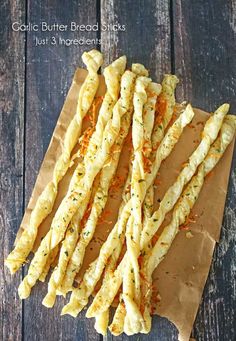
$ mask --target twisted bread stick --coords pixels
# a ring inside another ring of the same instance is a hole
[[[209,150],[207,155],[203,162],[199,167],[197,174],[193,177],[175,206],[171,223],[165,227],[157,242],[144,258],[144,263],[142,268],[142,272],[145,279],[142,290],[144,307],[145,307],[144,314],[145,325],[144,329],[139,331],[147,334],[151,328],[150,301],[152,292],[151,288],[152,276],[153,271],[163,259],[170,248],[175,237],[179,230],[179,226],[185,223],[185,221],[197,199],[204,182],[204,178],[209,174],[219,161],[228,146],[234,137],[236,126],[236,117],[232,115],[227,115],[220,130],[220,134]]]
[[[177,231],[179,224],[184,223],[185,219],[189,213],[193,205],[194,201],[194,197],[198,197],[198,195],[203,184],[203,180],[204,178],[203,173],[204,172],[200,171],[197,176],[194,176],[174,208],[173,217],[170,225],[166,226],[164,230],[156,244],[150,253],[147,263],[142,270],[143,275],[145,279],[142,283],[142,294],[145,298],[144,303],[144,312],[143,316],[145,321],[144,325],[140,328],[139,332],[148,333],[151,327],[150,305],[151,293],[151,285],[148,284],[152,282],[151,281],[152,273],[154,269],[158,264],[158,256],[162,255],[161,256],[160,261],[164,257]],[[147,269],[144,269],[146,265]],[[200,168],[202,170],[201,165]]]
[[[85,227],[81,235],[81,238],[77,246],[68,266],[62,287],[61,286],[60,292],[64,294],[72,288],[73,279],[78,272],[82,264],[83,259],[84,255],[85,249],[92,237],[95,229],[98,218],[105,205],[107,198],[107,194],[110,181],[116,169],[119,157],[119,153],[115,153],[111,165],[102,171],[102,178],[100,190],[101,193],[98,192],[97,199],[93,208],[91,214]],[[124,138],[127,134],[130,123],[130,117],[132,110],[132,105],[126,118],[125,117],[126,122],[123,129],[123,135],[120,135],[116,143],[119,151],[123,142]],[[139,74],[146,74],[147,72],[145,68],[141,64],[136,64],[134,73]]]
[[[46,277],[52,265],[56,260],[58,254],[59,248],[59,244],[55,249],[54,248],[50,254],[50,257],[49,257],[41,274],[39,278],[39,281],[44,282],[45,282]]]
[[[76,113],[69,126],[66,131],[62,153],[55,165],[53,173],[53,178],[51,182],[49,182],[39,197],[33,210],[30,217],[29,227],[24,230],[15,247],[11,253],[10,253],[5,261],[6,266],[8,267],[11,273],[15,273],[25,261],[33,246],[37,235],[38,228],[42,222],[49,214],[52,210],[57,194],[58,184],[64,176],[68,169],[70,162],[71,153],[77,142],[81,131],[82,121],[89,109],[91,105],[97,90],[99,82],[97,72],[103,61],[101,53],[95,50],[91,50],[90,52],[86,52],[82,55],[82,59],[88,70],[88,74],[80,90]]]
[[[197,166],[201,163],[209,149],[211,144],[217,136],[217,135],[222,124],[223,119],[226,114],[228,110],[228,105],[224,105],[215,112],[215,113],[208,121],[205,126],[202,141],[199,146],[195,151],[192,156],[188,165],[183,169],[178,178],[175,184],[167,192],[164,198],[161,202],[158,210],[155,214],[154,219],[158,221],[158,226],[160,226],[163,221],[166,214],[174,205],[181,193],[184,186],[191,178],[195,172]],[[137,322],[140,321],[140,312],[137,310],[137,314],[133,314],[132,317],[134,321],[132,324],[130,322],[131,329],[126,328],[126,324],[124,329],[127,334],[137,333],[141,329],[141,325]],[[143,245],[141,240],[141,250],[144,246],[145,251],[147,251],[147,244],[151,239],[154,234],[157,230],[157,225],[155,225],[155,232],[151,234],[151,231],[145,227],[142,232],[142,236],[144,235],[147,241],[145,245]],[[178,193],[175,197],[173,193]],[[135,321],[136,316],[137,320]],[[131,300],[131,304],[133,303]],[[129,314],[127,318],[129,318]],[[139,323],[143,323],[143,321]],[[126,307],[127,310],[127,304]]]
[[[49,245],[51,236],[51,229],[49,231],[41,242],[37,251],[29,267],[28,274],[20,285],[18,291],[20,297],[25,298],[29,295],[32,287],[36,282],[38,278],[42,275],[43,271],[51,256],[56,251],[54,250],[58,248],[58,244],[54,249],[49,249]],[[77,167],[72,176],[69,187],[68,192],[71,193],[73,188],[78,181],[84,176],[84,167],[83,163],[79,163]]]
[[[159,93],[161,89],[161,85],[154,83],[150,83],[148,86],[148,91],[149,95],[147,101],[144,106],[144,129],[145,141],[147,142],[146,149],[148,155],[148,147],[151,136],[154,120],[154,112],[156,97],[156,93]],[[120,244],[115,250],[108,264],[105,269],[103,281],[109,280],[111,272],[114,271],[118,258],[119,258],[124,239],[123,234],[120,238]],[[104,335],[105,335],[107,327],[107,314],[108,310],[103,313],[95,317],[96,320],[95,325],[95,329]],[[123,200],[119,212],[118,220],[124,206],[125,202],[130,199],[130,190],[129,190],[132,171],[132,166],[129,167],[129,172],[123,192],[122,196]],[[133,64],[131,70],[139,76],[148,76],[146,69],[143,69],[142,65],[138,64]],[[145,130],[145,124],[148,127]],[[136,88],[137,86],[138,80],[136,83]]]
[[[86,305],[88,301],[88,297],[91,295],[98,280],[101,275],[101,268],[96,271],[96,261],[91,264],[90,263],[90,268],[86,271],[88,272],[92,271],[94,279],[93,280],[93,284],[89,285],[89,281],[85,287],[82,282],[81,286],[82,286],[80,293],[79,294],[81,298],[82,296],[83,301],[83,306],[82,305],[81,304],[78,308],[78,312],[83,308],[84,305]],[[145,68],[140,64],[135,64],[135,69],[132,65],[132,70],[134,69],[134,74],[140,75],[147,74],[147,72]],[[63,307],[62,314],[66,314],[67,307]],[[123,205],[121,203],[120,211],[121,213]],[[130,105],[132,111],[133,106],[131,102]],[[86,274],[85,272],[84,280],[86,280]],[[119,237],[120,239],[121,237],[121,233]],[[93,269],[94,271],[91,270]]]
[[[97,316],[95,321],[95,325],[94,326],[96,331],[104,336],[107,334],[107,329],[109,322],[109,310],[104,311],[106,312],[101,313],[101,315]]]
[[[44,282],[47,275],[49,271],[51,266],[55,261],[57,257],[59,249],[60,249],[59,245],[57,245],[50,253],[50,254],[39,278],[40,281]],[[82,175],[84,175],[84,167],[83,163],[79,163],[80,167],[77,167],[77,171],[75,171],[70,182],[68,191],[70,192],[73,188],[74,185],[80,180]]]
[[[96,260],[91,263],[85,273],[82,281],[80,284],[79,288],[73,289],[71,296],[70,301],[67,305],[63,307],[61,315],[67,314],[76,317],[79,312],[87,305],[89,296],[91,295],[94,289],[96,284],[100,278],[109,258],[114,250],[121,244],[120,240],[124,234],[126,224],[128,220],[129,214],[126,210],[123,210],[120,219],[122,219],[122,224],[119,229],[113,229],[109,235],[106,241],[102,246],[100,250],[99,256]]]
[[[131,201],[130,201],[125,205],[120,218],[109,235],[106,241],[101,248],[98,258],[92,263],[90,265],[84,276],[83,280],[79,288],[73,290],[69,303],[62,309],[62,314],[71,314],[72,316],[76,316],[88,302],[88,298],[93,291],[93,289],[100,277],[109,257],[112,253],[112,250],[116,248],[119,243],[119,239],[122,232],[124,233],[127,222],[130,215]],[[156,175],[157,163],[160,162],[168,156],[179,138],[184,128],[192,119],[194,114],[190,106],[189,105],[168,131],[157,151],[156,163],[153,169],[152,177],[153,177],[151,182],[149,177],[150,186]],[[109,289],[106,291],[107,297],[101,297],[96,294],[95,300],[97,296],[97,302],[105,300],[108,298],[108,304],[104,301],[104,307],[99,306],[93,311],[92,309],[93,303],[90,307],[87,313],[88,318],[97,314],[99,309],[103,311],[109,308],[114,296],[110,303],[110,298],[113,294],[113,287],[108,286]],[[124,265],[123,260],[122,263]]]
[[[86,248],[93,237],[98,220],[106,204],[108,196],[108,192],[111,181],[115,174],[119,160],[120,154],[125,138],[128,133],[131,121],[132,107],[127,114],[122,119],[122,130],[112,149],[111,162],[106,166],[102,169],[98,189],[95,195],[91,212],[85,225],[81,233],[80,237],[67,267],[64,279],[61,287],[59,291],[61,293],[64,295],[71,290],[74,279],[76,275],[79,271],[83,263],[83,260]]]
[[[104,281],[105,281],[109,280],[110,276],[110,274],[114,272],[117,262],[118,259],[120,255],[124,240],[125,236],[123,234],[121,237],[121,242],[117,248],[114,251],[110,258],[109,262],[106,267],[105,269],[104,276]],[[100,314],[95,316],[95,328],[97,331],[103,335],[106,335],[109,321],[109,309],[106,310]]]
[[[163,138],[165,130],[169,124],[172,118],[174,109],[176,103],[175,98],[175,90],[177,85],[179,81],[175,75],[165,74],[162,83],[162,90],[160,95],[158,98],[156,107],[157,113],[156,120],[154,128],[152,135],[152,148],[154,151],[157,149],[158,145]]]
[[[202,162],[206,155],[212,143],[216,138],[222,124],[223,120],[229,109],[229,104],[222,104],[215,112],[207,121],[204,128],[202,140],[191,156],[190,155],[189,161],[185,167],[181,171],[175,183],[168,189],[163,198],[160,204],[159,208],[148,222],[146,226],[144,226],[141,236],[141,249],[146,248],[149,242],[158,229],[161,225],[163,221],[166,214],[171,210],[181,194],[183,188],[189,181],[195,172],[200,163]]]
[[[116,102],[117,102],[120,90],[120,83],[121,77],[125,70],[126,62],[126,56],[122,56],[116,60],[111,64],[104,69],[104,76],[107,89],[106,93],[99,112],[98,119],[96,125],[96,129],[90,140],[87,152],[85,155],[85,164],[89,160],[93,160],[96,155],[97,148],[101,144],[105,127],[112,115],[112,111]]]
[[[105,128],[101,145],[97,151],[96,158],[93,162],[85,161],[85,176],[76,187],[73,194],[73,199],[66,197],[62,202],[55,216],[51,227],[53,231],[51,242],[51,249],[63,238],[65,229],[79,204],[82,202],[87,192],[90,188],[93,182],[95,177],[101,169],[108,158],[112,147],[120,131],[121,125],[121,118],[126,114],[129,109],[134,83],[134,74],[127,70],[123,75],[121,81],[121,96],[114,107],[113,112],[113,117],[108,122]]]
[[[117,307],[111,324],[109,327],[110,332],[114,335],[117,336],[124,332],[124,325],[126,313],[125,305],[122,298],[122,295],[120,295],[120,301]],[[150,186],[149,191],[146,195],[143,208],[143,220],[144,222],[151,216],[153,207],[154,190],[153,186]],[[151,134],[152,132],[150,128],[150,132],[146,132],[144,150],[144,155],[145,157],[149,157],[152,149],[151,138]],[[145,106],[148,104],[146,103],[144,107],[144,119],[147,115],[147,112],[145,116]],[[154,114],[152,118],[151,116],[152,123],[154,123]],[[144,136],[145,134],[145,126],[146,124],[144,122]]]
[[[236,124],[236,118],[231,115],[227,115],[220,131],[220,136],[215,142],[212,146],[204,162],[205,176],[209,173],[218,161],[223,154],[227,146],[231,141],[234,135]],[[151,295],[151,276],[148,276],[144,269],[142,267],[142,278],[144,277],[146,281],[142,281],[142,304],[145,308],[144,315],[144,319],[145,323],[142,330],[138,330],[144,333],[149,333],[151,326],[151,319],[149,310],[150,306],[144,302],[149,302]],[[123,332],[122,325],[124,325],[124,318],[126,314],[126,310],[124,305],[121,302],[117,308],[117,310],[112,323],[109,328],[111,332],[115,335],[119,335]],[[122,265],[123,261],[126,262],[125,257],[122,262],[116,270],[117,274],[114,274],[112,281],[108,284],[107,288],[112,284],[115,289],[115,292],[117,292],[120,286],[121,282],[121,275]],[[105,296],[106,287],[103,287],[103,292]],[[112,302],[113,298],[112,296],[110,300]],[[102,300],[99,304],[103,304]]]
[[[95,177],[101,169],[109,156],[110,150],[120,131],[121,119],[127,112],[129,109],[134,83],[134,74],[127,70],[122,77],[121,82],[121,97],[117,102],[113,110],[113,117],[109,121],[106,126],[103,137],[102,144],[97,153],[97,157],[93,162],[85,164],[85,175],[66,196],[62,201],[54,217],[50,230],[43,240],[32,261],[27,275],[19,286],[18,293],[21,298],[25,298],[29,296],[32,286],[34,286],[41,273],[43,268],[46,263],[50,251],[58,245],[63,238],[67,227],[73,216],[76,212],[79,206],[85,199],[91,187]]]
[[[129,170],[122,195],[122,204],[129,202],[130,196],[131,177],[132,171],[132,162],[129,162]],[[153,117],[152,110],[152,106],[154,102],[154,97],[150,96],[147,102],[144,107],[144,110],[146,114],[146,116],[145,120],[146,120],[148,125],[150,126],[149,120],[150,121],[152,121],[152,115]],[[137,64],[133,63],[132,66],[132,72],[133,72],[138,76],[148,77],[148,72],[142,64]],[[147,140],[149,139],[149,131],[145,130],[147,131],[145,132]],[[150,84],[151,88],[150,90],[152,91],[152,83]],[[120,213],[122,212],[123,206],[122,209],[120,207]],[[131,160],[134,159],[132,155]]]
[[[122,193],[122,203],[127,203],[130,199],[131,194],[130,192],[131,182],[132,166],[132,152],[131,155],[129,165],[128,174],[125,182],[124,189]],[[119,210],[120,215],[122,211],[121,209],[120,209]]]
[[[39,278],[40,281],[44,282],[49,270],[50,270],[51,265],[54,263],[57,257],[59,249],[60,249],[59,245],[57,245],[50,253],[50,254],[45,265]],[[68,190],[70,192],[73,188],[73,187],[81,178],[83,174],[84,176],[84,167],[83,163],[80,163],[73,175],[70,182]]]
[[[104,283],[104,284],[96,295],[92,304],[89,308],[87,312],[87,317],[92,317],[104,309],[109,307],[113,300],[116,293],[121,283],[121,279],[119,277],[128,261],[127,253],[115,272],[113,276],[110,283]],[[182,132],[184,127],[192,120],[194,114],[192,110],[190,104],[186,109],[175,122],[168,131],[166,135],[158,148],[157,153],[156,160],[161,163],[162,159],[166,158],[170,153],[176,143]],[[103,262],[106,263],[109,255],[109,250],[113,250],[117,245],[117,241],[120,233],[123,231],[128,219],[130,215],[131,201],[129,201],[124,208],[120,219],[115,226],[112,231],[106,243],[104,243],[101,249],[99,256],[97,260],[98,264],[103,268]],[[154,172],[158,168],[155,164]],[[154,179],[156,174],[152,173],[153,179]],[[103,293],[107,292],[104,298]],[[111,240],[113,242],[110,244]],[[109,291],[107,289],[110,287]]]
[[[121,301],[116,309],[111,325],[109,327],[110,332],[114,335],[117,336],[123,333],[124,329],[124,320],[126,315],[126,311],[124,302]]]
[[[59,249],[60,249],[59,244],[57,247],[53,249],[50,253],[50,255],[39,278],[40,281],[44,282],[47,275],[49,271],[51,266],[55,261],[57,257]],[[68,191],[71,191],[76,183],[76,181],[77,183],[83,174],[84,176],[84,167],[83,163],[80,163],[80,167],[78,167],[76,173],[75,171],[70,182]],[[85,136],[86,132],[87,131],[85,131],[79,140]],[[77,230],[73,231],[76,233]],[[73,159],[70,161],[73,162]]]
[[[127,252],[113,275],[110,282],[103,283],[101,289],[99,290],[87,312],[86,317],[92,317],[108,308],[111,304],[122,282],[122,277],[123,271],[128,261]],[[188,105],[185,110],[170,128],[159,146],[157,151],[156,158],[155,162],[162,162],[162,156],[164,160],[170,153],[174,146],[177,142],[184,128],[192,119],[194,114],[192,110],[190,105]],[[124,231],[124,225],[126,226],[128,217],[130,216],[131,201],[129,201],[124,208],[120,219],[115,226],[109,236],[111,239],[104,243],[102,247],[100,252],[99,257],[95,262],[100,262],[107,261],[107,256],[109,255],[108,250],[112,250],[117,244],[117,237],[121,231]],[[156,173],[151,173],[154,181]],[[154,171],[156,171],[157,167],[155,164]],[[112,240],[112,244],[108,243]],[[76,296],[77,292],[73,295]],[[72,305],[73,309],[75,307]]]
[[[126,304],[126,309],[128,314],[126,315],[124,329],[124,330],[128,336],[129,335],[135,332],[140,329],[142,324],[143,324],[143,319],[141,314],[139,310],[139,301],[138,297],[140,294],[139,290],[137,290],[138,287],[139,289],[139,283],[136,284],[136,289],[137,294],[136,295],[135,300],[129,297],[127,301],[127,295],[124,295],[124,300]],[[153,165],[154,172],[156,173],[158,170],[162,160],[160,157],[159,153],[157,153],[156,158]],[[138,258],[140,251],[140,247],[138,247],[138,242],[135,250],[139,249],[136,255],[136,259]],[[149,181],[151,181],[152,174],[148,174],[147,177],[147,186]],[[192,111],[191,107],[189,106],[188,105],[185,111],[191,113]],[[165,146],[164,140],[165,142],[166,137],[165,137],[161,144],[163,146]],[[125,278],[123,278],[123,287],[125,283],[126,283]],[[167,146],[172,143],[171,139],[168,144],[166,144],[166,147]],[[177,123],[178,125],[178,121],[177,119],[173,126]],[[128,268],[127,264],[129,264],[129,260],[126,265],[126,269]],[[193,116],[190,113],[191,118],[191,120]],[[165,149],[163,147],[164,151],[165,154]],[[140,228],[140,232],[141,234],[141,230]],[[142,200],[144,199],[143,197]],[[137,304],[136,302],[137,299]]]
[[[104,69],[105,81],[107,85],[107,91],[101,106],[99,113],[95,131],[91,137],[87,151],[91,155],[96,152],[97,145],[99,145],[103,131],[107,122],[111,117],[112,111],[119,94],[121,76],[124,71],[126,63],[126,57],[122,56],[110,65]],[[77,215],[78,216],[72,218],[73,222],[70,223],[60,254],[58,265],[50,279],[48,286],[48,294],[42,303],[48,307],[52,307],[55,301],[56,293],[57,288],[60,286],[65,274],[67,265],[74,251],[77,241],[79,232],[77,227],[83,215],[87,205],[83,202],[82,204],[83,212],[81,217],[81,206]],[[73,272],[71,286],[77,272]],[[72,189],[76,183],[74,183],[69,185]],[[119,157],[116,157],[118,162]],[[98,197],[99,195],[99,189],[98,191]]]
[[[90,196],[90,192],[86,198],[80,206],[80,208],[73,217],[69,225],[66,233],[65,238],[62,244],[60,251],[58,263],[52,274],[48,283],[48,293],[44,298],[42,304],[49,308],[53,307],[56,297],[56,291],[58,287],[61,283],[65,274],[66,267],[75,247],[77,239],[78,239],[80,223],[83,216],[86,210]]]
[[[130,262],[126,266],[123,276],[123,297],[127,311],[128,311],[130,301],[135,300],[138,306],[140,281],[139,274],[139,266],[137,260],[137,255],[139,252],[139,244],[142,222],[142,196],[146,191],[145,174],[143,160],[144,134],[143,109],[144,105],[147,100],[147,90],[149,80],[142,77],[137,80],[134,95],[134,110],[132,134],[134,153],[131,182],[131,198],[132,214],[129,218],[126,231],[126,238],[127,252]],[[158,93],[157,91],[154,98],[156,100]],[[127,319],[125,319],[125,324],[124,328],[126,328]],[[154,115],[154,106],[151,111]],[[130,315],[129,320],[133,318]],[[133,281],[135,281],[135,288],[133,282]]]
[[[169,75],[165,75],[162,84],[162,91],[160,96],[158,97],[156,107],[156,118],[151,137],[150,150],[144,151],[144,155],[152,160],[155,158],[156,149],[164,136],[164,132],[172,117],[175,104],[175,98],[174,94],[175,90],[178,80],[176,76]],[[115,335],[119,335],[123,332],[124,328],[124,322],[126,314],[125,304],[121,301],[118,306],[114,315],[112,323],[109,327],[111,333]],[[143,224],[145,225],[147,219],[151,217],[153,208],[154,188],[152,184],[147,191],[143,205]],[[145,114],[145,108],[144,111]],[[145,129],[145,123],[144,126]]]
[[[177,85],[179,81],[177,77],[173,75],[166,74],[162,82],[162,89],[161,94],[157,97],[156,112],[156,117],[154,126],[153,131],[151,137],[151,150],[150,154],[145,156],[149,157],[152,162],[155,158],[156,149],[163,138],[165,131],[171,120],[173,115],[175,104],[175,90]],[[147,190],[143,206],[143,225],[147,224],[146,223],[147,219],[151,217],[153,196],[154,194],[154,189],[151,185]]]
[[[140,236],[142,228],[141,217],[142,219],[141,210],[141,203],[139,200],[141,192],[134,191],[132,199],[133,199],[133,212],[135,222],[133,227],[133,231],[131,231],[132,243],[132,248],[129,259],[133,260],[133,264],[134,276],[132,273],[132,268],[127,263],[123,277],[123,296],[128,314],[125,316],[124,330],[128,335],[137,332],[140,328],[140,323],[142,323],[142,317],[138,309],[140,302],[140,283],[139,272],[138,257],[140,253]],[[154,129],[153,136],[154,149],[158,140],[158,142],[161,140],[164,133],[164,128],[169,122],[173,113],[173,109],[175,102],[174,93],[174,89],[177,83],[177,79],[173,76],[169,76],[163,81],[164,85],[164,89],[168,94],[161,95],[162,99],[169,96],[170,97],[168,103],[170,103],[169,107],[163,112],[158,114],[164,116],[158,127],[158,132]],[[150,188],[147,199],[153,196]],[[129,254],[129,243],[127,243],[127,250]],[[137,180],[136,181],[136,190],[139,186]],[[135,288],[133,283],[134,279],[135,277]],[[135,301],[137,306],[132,303]],[[138,162],[140,168],[140,159]],[[151,208],[149,204],[149,213]],[[125,290],[127,286],[129,290]],[[134,292],[134,296],[132,296],[132,292]],[[132,259],[135,258],[135,261]],[[135,166],[135,159],[134,164]]]
[[[144,105],[143,112],[143,137],[144,141],[143,146],[143,153],[145,157],[149,157],[152,150],[152,133],[154,124],[155,114],[155,106],[157,98],[157,97],[160,93],[162,89],[161,85],[153,82],[148,85],[147,90],[147,94],[148,96],[147,101]]]
[[[145,225],[150,217],[152,216],[153,205],[154,197],[154,187],[152,184],[147,191],[144,201],[143,206],[143,220],[142,225]]]

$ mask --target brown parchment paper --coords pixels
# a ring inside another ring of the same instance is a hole
[[[179,331],[179,340],[184,341],[189,340],[190,335],[209,270],[215,245],[219,238],[227,190],[228,179],[233,151],[233,143],[231,143],[222,159],[211,174],[206,178],[205,185],[191,215],[197,221],[187,225],[193,236],[191,239],[186,237],[187,230],[180,230],[168,254],[155,271],[153,276],[155,292],[159,293],[161,300],[156,305],[155,313],[168,319],[173,322]],[[75,113],[79,90],[87,73],[84,69],[77,69],[70,89],[59,117],[49,146],[44,159],[18,233],[17,238],[28,225],[31,212],[39,195],[45,186],[52,179],[53,167],[61,152],[62,144],[66,129]],[[157,184],[155,192],[155,208],[158,208],[158,199],[161,199],[168,188],[175,180],[181,168],[197,145],[200,140],[200,133],[209,114],[199,109],[194,109],[195,116],[191,125],[185,128],[184,132],[170,156],[163,163],[160,169],[160,173],[157,178]],[[86,251],[84,264],[79,275],[81,276],[89,263],[97,257],[101,245],[109,233],[116,220],[121,197],[122,186],[116,186],[109,192],[109,199],[103,215],[103,222],[98,224],[94,237]],[[76,165],[76,161],[59,185],[59,189],[54,209],[40,226],[34,249],[36,249],[41,239],[49,228],[55,212],[67,190],[71,175]],[[123,184],[128,172],[129,152],[129,146],[127,142],[122,152],[116,179],[119,184]],[[101,75],[97,97],[105,94],[105,83]],[[170,221],[171,213],[163,223],[162,228]]]

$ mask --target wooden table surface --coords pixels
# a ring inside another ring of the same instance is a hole
[[[81,57],[82,52],[96,46],[35,46],[36,37],[50,39],[54,36],[69,39],[82,37],[101,40],[101,44],[97,46],[104,54],[106,64],[122,54],[126,54],[129,61],[144,63],[150,70],[151,76],[159,81],[165,72],[173,72],[182,80],[176,95],[179,101],[186,100],[191,101],[194,106],[210,111],[215,109],[219,104],[226,101],[231,104],[231,113],[236,112],[236,62],[236,4],[235,0],[171,0],[125,1],[106,0],[68,1],[0,0],[0,15],[1,42],[0,51],[0,120],[1,129],[0,140],[1,170],[0,174],[1,202],[0,210],[1,232],[1,261],[5,258],[12,248],[16,233],[35,181],[42,160],[76,68],[82,66]],[[115,340],[110,334],[103,338],[94,331],[93,320],[84,319],[84,314],[76,319],[69,317],[59,317],[63,301],[59,300],[53,310],[47,310],[40,304],[47,288],[38,283],[31,297],[23,302],[18,299],[17,286],[27,270],[27,265],[12,278],[1,262],[1,299],[0,340],[44,341],[65,340]],[[232,168],[220,241],[216,248],[210,272],[192,334],[199,341],[236,341],[235,310],[235,272],[236,260],[235,245],[236,225],[235,212],[236,178]],[[41,21],[69,24],[72,20],[79,24],[112,23],[118,22],[126,26],[126,32],[101,31],[81,33],[77,32],[13,32],[11,25],[15,22],[40,24]],[[169,341],[177,340],[177,329],[164,318],[154,318],[153,329],[149,336],[139,335],[128,339],[132,340]],[[124,335],[115,339],[126,341],[128,337]]]

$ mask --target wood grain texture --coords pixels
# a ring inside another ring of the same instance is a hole
[[[95,46],[55,46],[51,45],[41,46],[35,46],[36,37],[51,41],[52,37],[68,39],[85,37],[90,38],[96,38],[96,32],[82,34],[78,32],[42,32],[28,32],[27,37],[27,53],[26,76],[27,80],[26,113],[26,148],[25,159],[26,166],[25,173],[26,185],[25,190],[27,203],[31,194],[38,171],[49,142],[59,114],[72,80],[76,67],[83,66],[81,56],[84,50],[88,50]],[[24,339],[37,341],[72,340],[99,340],[99,336],[91,326],[91,321],[85,319],[83,314],[77,319],[66,317],[60,317],[61,310],[66,301],[59,298],[53,309],[47,309],[41,303],[47,291],[47,284],[37,283],[30,298],[24,301]],[[67,5],[62,1],[51,0],[40,2],[28,0],[27,21],[38,24],[43,21],[49,23],[68,24],[72,21],[82,24],[96,24],[96,8],[93,1],[87,1],[85,6],[84,1],[74,1]]]
[[[236,51],[235,9],[233,5],[234,1],[199,1],[195,2],[178,0],[174,2],[173,12],[174,24],[174,47],[175,71],[182,81],[177,95],[180,101],[184,99],[191,101],[197,107],[207,110],[213,110],[221,103],[227,101],[231,104],[231,112],[236,114],[236,99],[235,95],[236,81],[236,65],[234,60]],[[229,185],[220,243],[216,248],[208,280],[205,288],[203,297],[194,328],[193,334],[198,341],[236,340],[235,319],[235,304],[236,300],[235,293],[235,235],[236,219],[235,210],[236,190],[235,159],[234,157]]]
[[[236,155],[235,153],[231,169],[231,174],[230,178],[222,228],[220,242],[216,247],[209,275],[204,291],[203,297],[196,320],[193,333],[197,340],[221,341],[236,340],[235,317],[235,305],[236,301],[235,290],[235,274],[236,252],[235,246],[236,240],[235,234],[236,222],[235,201],[236,203],[236,175],[235,171],[236,167]]]
[[[23,211],[23,178],[24,128],[24,72],[25,68],[24,57],[25,48],[24,39],[24,35],[11,31],[11,23],[17,20],[24,20],[25,12],[25,8],[21,1],[10,2],[8,1],[2,1],[0,5],[0,30],[1,34],[0,47],[0,153],[1,157],[0,172],[0,213],[1,235],[0,239],[1,249],[0,278],[1,291],[0,294],[0,340],[21,340],[22,330],[22,305],[17,293],[16,288],[21,278],[21,271],[13,278],[4,267],[3,261],[11,250],[14,242],[15,234],[19,226]]]
[[[181,78],[181,83],[177,90],[179,100],[185,99],[191,102],[194,106],[208,110],[213,110],[223,102],[230,102],[232,112],[236,112],[236,99],[235,95],[236,81],[236,71],[235,56],[236,52],[235,35],[235,9],[231,6],[235,1],[213,0],[206,2],[202,0],[197,2],[177,0],[173,2],[174,38],[174,48],[175,70],[176,74]]]
[[[1,155],[0,176],[0,220],[3,227],[0,242],[2,246],[1,256],[2,260],[10,251],[22,216],[24,205],[28,202],[40,165],[71,82],[76,66],[83,66],[80,58],[83,51],[96,46],[35,46],[35,37],[51,39],[53,35],[57,38],[101,38],[101,48],[107,64],[123,53],[127,55],[129,67],[133,61],[143,63],[149,68],[153,79],[160,81],[163,73],[173,71],[180,77],[181,83],[178,89],[178,99],[192,101],[193,105],[211,111],[224,100],[231,103],[232,112],[236,112],[236,66],[234,59],[236,52],[236,6],[234,0],[186,1],[182,0],[156,1],[147,0],[127,1],[104,0],[94,1],[72,1],[67,4],[63,1],[47,0],[41,3],[33,0],[23,1],[14,1],[2,0],[0,7],[0,29],[1,33],[0,50],[0,148]],[[94,319],[85,319],[83,312],[79,318],[59,317],[64,301],[59,299],[54,309],[47,309],[40,304],[48,288],[40,282],[34,289],[32,296],[22,304],[17,295],[17,289],[21,276],[20,272],[13,277],[0,264],[1,295],[0,312],[0,340],[37,340],[41,341],[68,340],[87,340],[126,341],[130,340],[173,341],[178,339],[176,328],[164,318],[154,316],[152,332],[148,336],[140,334],[129,338],[124,335],[114,338],[109,334],[103,338],[93,331]],[[235,303],[235,230],[236,224],[235,209],[236,187],[235,162],[234,160],[229,186],[221,238],[214,254],[214,259],[192,335],[199,341],[230,341],[236,339],[236,329],[233,324],[235,319],[234,307]],[[126,27],[125,32],[102,31],[90,33],[46,32],[13,33],[10,26],[13,21],[39,23],[42,22],[68,24],[72,21],[85,24],[89,23],[114,24],[118,22]]]
[[[120,55],[125,54],[128,59],[128,65],[139,62],[144,64],[150,71],[150,76],[159,81],[165,72],[171,72],[170,34],[170,16],[169,18],[170,5],[169,1],[154,1],[150,0],[146,1],[142,0],[134,1],[130,0],[119,2],[112,0],[101,0],[101,23],[112,24],[118,22],[122,25],[125,25],[125,31],[114,32],[104,31],[101,32],[101,40],[102,44],[101,49],[104,53],[104,57],[107,64]]]

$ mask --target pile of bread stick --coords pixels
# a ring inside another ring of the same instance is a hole
[[[69,314],[75,317],[86,307],[99,280],[101,284],[86,312],[88,318],[95,317],[95,329],[104,336],[109,329],[114,336],[124,332],[128,335],[139,333],[149,333],[151,328],[151,314],[152,276],[154,270],[166,255],[181,225],[185,223],[203,187],[205,178],[220,160],[234,136],[236,127],[236,117],[228,114],[229,104],[223,104],[209,117],[203,128],[201,140],[173,183],[167,190],[160,202],[157,210],[153,211],[154,189],[154,182],[162,163],[171,153],[186,126],[190,124],[194,116],[194,112],[190,104],[183,103],[176,119],[174,114],[176,106],[175,94],[178,78],[174,75],[165,74],[160,85],[149,77],[147,69],[142,64],[132,64],[131,70],[126,69],[126,57],[122,56],[104,68],[103,74],[106,85],[106,93],[97,107],[95,96],[99,86],[98,71],[103,63],[102,54],[95,49],[81,55],[88,72],[86,78],[79,92],[76,112],[66,131],[60,156],[55,165],[52,178],[40,195],[31,214],[29,226],[23,231],[14,248],[5,261],[6,265],[13,274],[26,262],[35,242],[41,224],[53,209],[58,192],[58,186],[70,167],[74,149],[77,144],[82,145],[78,152],[79,161],[72,176],[68,190],[57,210],[47,233],[41,242],[31,262],[26,276],[20,284],[18,291],[21,299],[27,298],[38,280],[44,281],[48,275],[48,291],[42,302],[45,307],[52,308],[58,295],[65,295],[70,292],[69,302],[62,308],[62,315]],[[132,150],[129,162],[129,171],[124,188],[117,220],[100,249],[98,257],[88,266],[78,286],[74,288],[74,281],[83,264],[85,253],[93,237],[100,217],[104,210],[126,138],[130,129],[132,133]],[[97,111],[93,126],[89,131],[82,132],[83,122],[94,107]],[[172,212],[171,221],[153,241],[168,212]],[[112,303],[118,294],[119,300],[112,322],[109,314]]]

